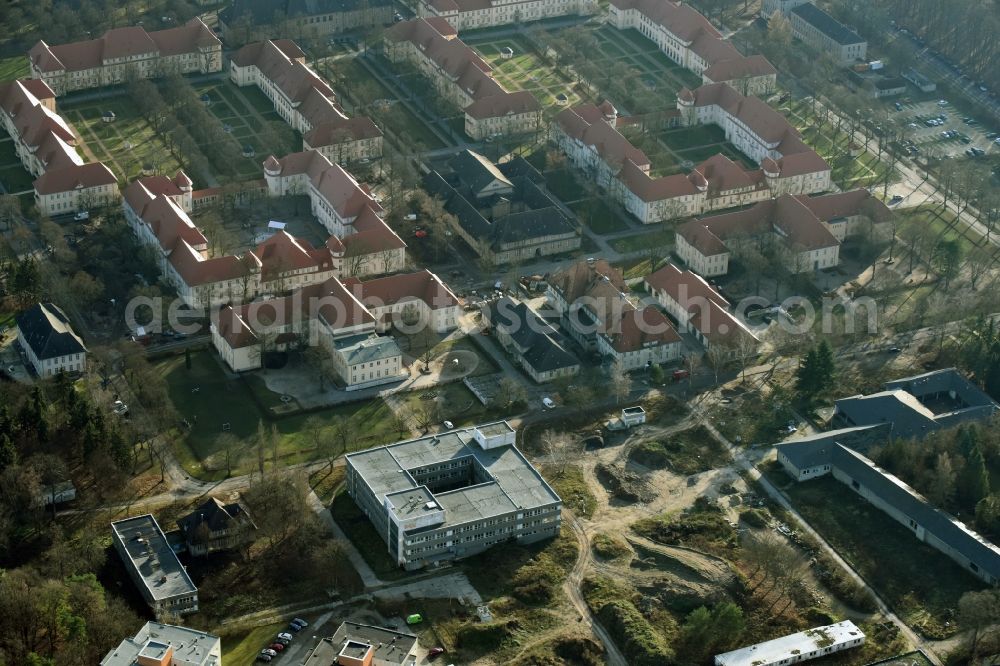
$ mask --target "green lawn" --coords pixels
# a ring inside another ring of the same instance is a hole
[[[346,491],[342,490],[334,498],[330,506],[330,512],[335,522],[344,532],[353,545],[357,548],[376,575],[380,578],[389,580],[401,578],[407,574],[396,563],[389,554],[386,544],[367,517],[363,514]]]
[[[264,388],[259,372],[234,379],[225,374],[216,355],[212,352],[205,350],[192,354],[192,369],[186,369],[183,355],[168,358],[158,363],[158,370],[166,379],[170,397],[181,418],[189,421],[192,427],[180,434],[179,456],[189,472],[203,478],[218,479],[226,475],[224,455],[219,446],[219,439],[228,423],[229,432],[238,438],[240,444],[235,454],[234,474],[244,472],[257,463],[252,454],[259,421],[268,429],[276,424],[280,437],[278,455],[282,464],[291,464],[316,459],[317,455],[314,433],[303,428],[308,419],[315,418],[319,428],[325,428],[346,417],[353,433],[348,450],[358,450],[396,440],[398,435],[392,424],[392,414],[382,399],[375,399],[312,412],[276,418],[262,411],[259,402],[265,410],[282,403],[280,397]]]
[[[420,391],[414,391],[403,394],[402,399],[410,413],[416,415],[418,423],[425,421],[435,427],[445,420],[451,421],[456,427],[486,422],[502,418],[507,415],[509,410],[502,410],[482,405],[467,387],[460,382],[456,382]]]
[[[225,663],[237,666],[248,666],[253,663],[257,655],[286,625],[282,622],[231,633],[220,632],[222,640],[222,657]]]
[[[628,253],[651,248],[662,248],[664,253],[673,245],[674,239],[674,233],[655,226],[647,233],[629,236],[611,241],[610,244],[616,251],[623,253]]]
[[[787,479],[780,482],[788,484],[785,490],[795,507],[810,523],[880,594],[908,625],[919,630],[929,638],[942,638],[954,634],[957,628],[953,620],[949,627],[945,623],[957,607],[958,598],[966,591],[982,589],[981,582],[944,555],[917,540],[913,533],[851,491],[843,484],[828,476],[804,483],[788,483]]]
[[[0,59],[0,81],[7,81],[15,79],[30,77],[30,72],[29,63],[27,57],[23,55],[19,55]]]
[[[549,190],[565,203],[573,202],[581,199],[586,196],[586,192],[574,176],[571,166],[545,172],[546,185]]]
[[[710,144],[724,143],[726,139],[724,131],[716,125],[700,125],[693,127],[667,130],[660,133],[659,137],[671,149],[677,151]]]
[[[630,228],[619,215],[614,212],[603,199],[593,198],[575,202],[569,206],[577,215],[583,223],[596,233],[605,234],[624,231]]]
[[[957,239],[965,255],[984,241],[983,237],[972,230],[965,223],[956,223],[955,215],[949,210],[937,205],[925,205],[913,208],[896,210],[896,226],[898,234],[909,227],[914,226],[925,229],[927,234],[940,240]]]
[[[117,97],[97,102],[64,105],[61,109],[63,116],[73,124],[82,137],[83,141],[99,160],[104,161],[121,181],[138,177],[144,164],[152,164],[157,173],[172,175],[181,167],[181,163],[150,124],[142,117],[133,102],[127,97]],[[116,117],[114,122],[106,123],[101,120],[104,111],[113,111]]]

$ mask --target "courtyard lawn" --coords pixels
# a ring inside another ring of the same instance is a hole
[[[98,161],[103,161],[122,182],[137,177],[146,163],[152,165],[157,173],[172,175],[181,167],[181,163],[150,124],[142,117],[132,101],[126,97],[121,96],[96,102],[86,102],[82,104],[66,104],[61,109],[62,114],[76,129],[85,144],[81,151],[86,156],[88,149]],[[115,115],[115,121],[110,123],[103,122],[101,118],[104,111],[112,111]]]
[[[828,476],[803,483],[788,483],[787,478],[780,480],[795,507],[809,522],[865,579],[907,623],[929,638],[938,639],[954,634],[957,628],[954,621],[946,624],[957,606],[959,597],[965,592],[983,588],[981,582],[938,551],[918,541],[912,532],[861,498],[835,479]]]
[[[492,67],[495,78],[508,90],[526,90],[534,94],[550,116],[554,115],[564,106],[573,106],[589,100],[581,96],[570,77],[549,64],[535,53],[527,43],[515,37],[508,37],[499,40],[491,41],[478,41],[473,38],[471,44]],[[512,48],[516,56],[506,60],[500,56],[503,48]],[[567,101],[560,103],[555,99],[559,94],[566,95]]]
[[[487,422],[508,416],[512,411],[482,405],[467,387],[459,381],[424,390],[408,392],[400,396],[405,407],[418,426],[428,425],[431,430],[437,429],[446,420],[450,421],[457,427]]]
[[[575,202],[569,206],[577,215],[584,224],[597,234],[606,234],[623,231],[630,228],[625,222],[602,198],[592,198]]]
[[[576,178],[571,167],[567,166],[562,168],[545,172],[546,188],[550,191],[563,202],[568,204],[572,202],[578,201],[586,197],[586,192]]]
[[[186,419],[191,425],[190,429],[183,428],[178,434],[178,455],[187,470],[201,478],[216,480],[226,475],[225,454],[220,448],[219,436],[228,431],[238,439],[239,445],[233,453],[233,474],[245,472],[257,462],[250,459],[259,422],[268,430],[275,424],[279,434],[278,459],[285,465],[317,459],[315,433],[303,428],[307,420],[314,418],[321,429],[347,417],[352,434],[349,450],[357,450],[397,440],[398,432],[393,428],[391,411],[380,398],[275,419],[262,411],[280,403],[280,397],[265,388],[261,376],[254,374],[233,378],[224,371],[219,358],[212,351],[204,350],[192,354],[192,368],[186,369],[183,355],[166,358],[158,363],[159,372],[166,379],[169,395],[181,419]]]

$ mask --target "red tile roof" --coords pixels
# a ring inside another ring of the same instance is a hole
[[[362,281],[355,278],[348,278],[343,284],[363,303],[369,307],[377,307],[390,306],[403,301],[420,300],[433,310],[455,307],[460,303],[454,293],[433,273],[425,269],[414,273],[404,273]]]
[[[353,118],[341,117],[323,121],[314,126],[312,130],[303,135],[303,142],[314,148],[360,140],[381,137],[383,133],[370,118],[362,116]]]
[[[116,28],[107,31],[100,38],[52,46],[40,41],[31,48],[28,55],[35,67],[44,72],[65,71],[80,71],[99,67],[109,60],[130,57],[140,57],[157,55],[167,56],[196,52],[201,48],[221,47],[221,42],[199,18],[193,18],[183,26],[149,33],[139,26]]]
[[[612,166],[623,168],[628,160],[636,166],[648,168],[651,162],[642,150],[632,145],[625,137],[603,120],[604,115],[594,104],[585,104],[563,110],[556,116],[556,120],[567,135],[595,148],[604,161]]]
[[[701,277],[687,269],[683,271],[670,263],[644,279],[652,290],[664,293],[691,315],[691,324],[711,341],[729,338],[734,334],[739,332],[756,339],[752,332],[736,317],[727,310],[729,302]]]
[[[620,353],[634,352],[650,346],[679,343],[682,339],[669,320],[655,307],[646,306],[641,309],[630,308],[624,311],[620,319],[604,332],[613,349]]]
[[[114,174],[102,163],[91,163],[80,165],[72,165],[47,171],[34,181],[33,185],[35,190],[38,194],[43,195],[97,186],[117,184],[117,180]]]
[[[714,83],[727,82],[745,78],[776,75],[778,70],[763,56],[757,55],[741,56],[717,61],[710,65],[703,73],[703,77]]]

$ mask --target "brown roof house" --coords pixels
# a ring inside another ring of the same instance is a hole
[[[193,556],[204,556],[215,552],[235,549],[252,542],[257,527],[244,506],[238,502],[226,504],[213,496],[189,514],[179,519],[177,523],[189,551]]]
[[[794,273],[830,268],[839,264],[839,248],[845,238],[868,230],[877,235],[885,234],[892,214],[886,206],[864,189],[812,197],[801,195],[783,195],[775,199],[762,202],[743,210],[695,219],[677,227],[675,252],[693,270],[705,277],[723,275],[728,272],[732,251],[742,243],[763,238],[776,241],[784,246],[785,268]]]
[[[194,18],[182,26],[148,33],[140,26],[114,28],[95,39],[51,46],[40,40],[28,53],[32,78],[44,80],[57,94],[125,83],[130,77],[155,78],[170,72],[203,74],[222,71],[221,40],[198,18]]]
[[[459,30],[534,21],[560,16],[593,14],[598,10],[598,2],[593,0],[421,0],[418,7],[418,15],[426,17],[432,17],[448,21]]]
[[[561,316],[564,330],[586,350],[593,351],[611,362],[619,361],[629,370],[643,368],[654,363],[661,364],[676,360],[680,357],[682,345],[680,336],[666,317],[652,306],[637,307],[627,295],[628,288],[620,271],[604,260],[591,260],[577,263],[551,277],[546,295],[549,302]]]

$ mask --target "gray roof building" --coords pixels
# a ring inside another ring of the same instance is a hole
[[[839,44],[845,46],[861,43],[867,41],[854,31],[841,23],[811,2],[796,6],[791,9],[791,13],[796,15]]]
[[[864,396],[860,395],[837,400],[833,420],[835,424],[847,426],[871,425],[889,423],[892,437],[921,437],[934,430],[988,417],[1000,410],[1000,406],[952,367],[900,379],[886,384],[884,391]]]
[[[359,334],[338,339],[334,341],[334,345],[343,358],[346,365],[350,366],[365,363],[393,358],[400,356],[401,352],[395,339],[391,337],[366,334]]]
[[[516,302],[506,296],[491,303],[482,313],[495,332],[497,339],[508,352],[514,355],[525,370],[535,381],[542,382],[561,376],[578,372],[580,364],[579,359],[569,351],[567,343],[556,330],[523,302]]]
[[[515,431],[504,421],[472,427],[462,428],[347,455],[347,490],[387,543],[387,549],[401,567],[416,569],[441,561],[473,555],[499,542],[514,540],[524,543],[554,536],[559,530],[561,499],[514,445]]]
[[[347,621],[342,623],[332,637],[322,639],[303,661],[301,666],[332,666],[343,663],[359,664],[372,663],[387,666],[408,666],[415,663],[414,651],[418,637],[409,633],[390,630],[380,627]],[[342,661],[340,657],[347,657],[350,661]]]
[[[64,312],[52,303],[39,303],[16,315],[16,323],[23,340],[31,349],[37,359],[44,361],[87,351],[80,337],[76,334]]]
[[[170,613],[182,614],[198,611],[197,588],[174,552],[157,522],[151,513],[118,521],[111,523],[114,544],[130,576],[146,601],[156,613]]]
[[[451,160],[449,173],[430,172],[424,178],[424,187],[430,194],[441,198],[447,211],[456,217],[457,225],[456,231],[478,254],[491,253],[496,264],[573,250],[581,245],[572,219],[559,205],[558,201],[544,188],[544,177],[524,159],[519,157],[500,165],[494,165],[486,157],[467,150]]]
[[[370,8],[391,7],[391,0],[234,0],[231,4],[219,12],[219,20],[230,26],[238,20],[246,20],[252,25],[269,25],[281,19],[303,18],[364,10]]]
[[[998,410],[995,403],[954,369],[946,369],[914,376],[887,383],[885,391],[869,396],[858,396],[837,402],[835,418],[854,425],[777,445],[778,460],[794,479],[802,481],[830,474],[913,532],[918,539],[942,552],[967,570],[990,584],[1000,583],[1000,549],[950,515],[935,507],[906,483],[882,469],[863,454],[870,445],[891,437],[920,437],[935,429],[991,416]]]
[[[144,666],[148,664],[159,664],[170,655],[167,663],[173,666],[222,666],[221,639],[217,636],[185,627],[147,622],[134,637],[124,639],[120,645],[109,652],[100,663],[100,666]]]

